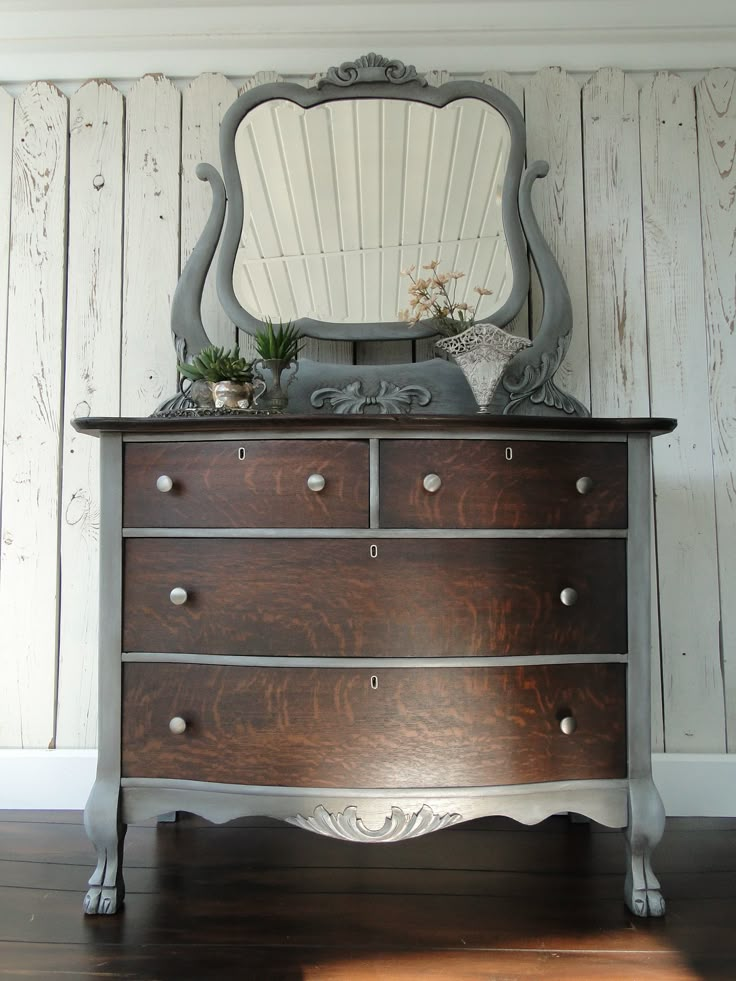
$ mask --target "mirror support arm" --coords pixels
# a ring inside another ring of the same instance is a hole
[[[571,415],[589,416],[590,412],[582,403],[559,388],[554,380],[554,375],[565,357],[571,340],[573,322],[571,300],[562,272],[543,235],[533,211],[531,193],[534,181],[547,175],[550,166],[544,161],[536,161],[529,166],[522,178],[519,189],[519,213],[531,256],[538,274],[543,296],[543,312],[540,327],[531,347],[522,350],[511,362],[503,379],[503,385],[510,398],[503,414],[534,414],[534,406],[557,409]]]
[[[206,225],[183,270],[173,296],[171,314],[171,327],[178,360],[183,361],[194,356],[211,343],[201,319],[201,302],[206,278],[214,257],[224,223],[226,203],[225,187],[219,172],[211,164],[201,163],[195,168],[198,179],[209,182],[212,193],[212,206]]]

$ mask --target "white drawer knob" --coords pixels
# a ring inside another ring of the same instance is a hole
[[[576,482],[576,489],[579,494],[584,495],[588,494],[593,489],[593,482],[591,478],[587,476],[582,476]]]
[[[440,488],[442,484],[442,479],[437,473],[430,473],[425,476],[423,480],[423,486],[426,491],[430,493],[436,493]]]
[[[178,735],[184,733],[187,727],[186,721],[181,717],[173,717],[169,723],[169,728],[172,733]]]
[[[565,716],[560,721],[560,730],[566,735],[570,735],[575,732],[577,725],[576,719],[572,716]]]
[[[324,488],[326,484],[326,480],[322,474],[316,473],[309,476],[307,480],[308,489],[314,492],[321,492]]]
[[[156,485],[157,489],[162,493],[166,493],[171,491],[173,487],[173,481],[171,477],[167,475],[161,475],[157,478]]]
[[[175,605],[182,605],[186,603],[188,598],[188,594],[186,590],[180,587],[174,587],[170,593],[170,601]]]
[[[578,599],[578,593],[573,587],[565,587],[560,594],[560,601],[566,606],[571,606],[575,605]]]

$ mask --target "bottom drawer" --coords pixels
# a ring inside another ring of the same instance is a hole
[[[130,662],[123,669],[122,773],[126,777],[173,778],[247,785],[358,788],[454,787],[514,784],[571,779],[618,778],[626,776],[625,665],[611,663],[522,667],[340,668],[254,667]],[[171,718],[183,719],[187,727],[176,735],[169,727]],[[574,732],[562,732],[561,718],[575,719]]]

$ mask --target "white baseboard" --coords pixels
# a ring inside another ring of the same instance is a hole
[[[95,750],[0,750],[0,809],[28,809],[77,810],[83,808],[94,780],[97,754]],[[721,817],[736,817],[736,754],[654,754],[653,759],[653,774],[668,816]]]

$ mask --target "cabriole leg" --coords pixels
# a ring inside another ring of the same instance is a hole
[[[123,860],[123,844],[126,828],[120,817],[119,784],[99,780],[94,786],[85,810],[84,822],[87,833],[95,847],[98,859],[96,867],[89,881],[89,887],[83,906],[85,914],[114,914],[122,905],[125,892],[122,870]]]
[[[662,803],[653,781],[649,779],[631,779],[629,789],[629,819],[626,833],[627,847],[627,871],[625,885],[625,902],[633,914],[643,917],[657,917],[665,914],[665,903],[660,891],[660,884],[653,872],[651,864],[651,854],[661,839],[665,824],[665,815]]]

